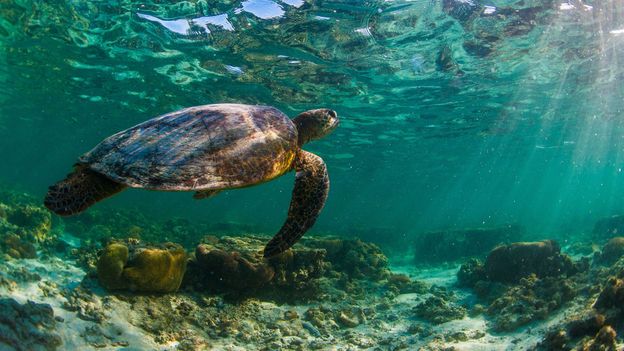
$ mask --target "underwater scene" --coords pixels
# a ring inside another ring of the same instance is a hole
[[[375,350],[624,350],[624,0],[116,0],[0,0],[0,350]]]

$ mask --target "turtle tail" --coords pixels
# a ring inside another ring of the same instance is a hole
[[[111,180],[101,174],[94,171],[83,165],[78,165],[73,172],[69,174],[66,178],[49,187],[43,204],[49,209],[55,213],[62,216],[68,216],[78,214],[97,202],[115,194],[122,190],[127,186]]]

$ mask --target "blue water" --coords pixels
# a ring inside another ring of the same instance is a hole
[[[316,106],[335,109],[342,118],[342,126],[332,135],[307,147],[327,160],[333,189],[316,231],[354,232],[361,228],[383,228],[409,235],[440,227],[459,227],[516,222],[540,232],[587,228],[596,218],[622,211],[622,104],[622,20],[619,2],[591,3],[592,8],[548,2],[374,1],[274,2],[270,0],[251,0],[242,2],[110,2],[73,1],[51,4],[35,1],[14,1],[1,4],[0,59],[2,70],[0,146],[3,162],[1,182],[43,196],[47,186],[67,173],[75,160],[106,136],[150,118],[186,106],[223,102],[275,105],[291,116]],[[186,194],[127,192],[100,206],[136,207],[156,215],[173,214],[214,221],[225,220],[251,223],[266,231],[281,224],[289,199],[292,177],[285,177],[255,188],[227,192],[209,201],[195,202]]]

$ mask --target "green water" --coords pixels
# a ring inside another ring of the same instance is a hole
[[[305,147],[327,161],[332,188],[325,208],[313,231],[398,241],[431,229],[520,223],[534,233],[563,237],[587,231],[598,217],[624,212],[624,143],[623,106],[624,5],[619,1],[598,1],[562,3],[549,1],[306,1],[71,1],[0,1],[0,181],[3,185],[43,197],[48,186],[68,173],[77,157],[111,134],[158,115],[187,106],[224,102],[274,105],[292,117],[308,108],[327,107],[337,111],[343,123],[332,135]],[[210,222],[240,222],[266,232],[276,231],[285,218],[294,177],[290,174],[258,187],[225,192],[210,200],[194,201],[189,193],[165,193],[131,190],[95,206],[101,208],[134,208],[153,216],[180,216]]]

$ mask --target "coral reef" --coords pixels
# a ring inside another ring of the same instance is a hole
[[[524,278],[522,278],[518,285],[514,286],[509,289],[501,296],[495,299],[489,306],[487,310],[487,315],[491,317],[491,322],[492,328],[496,331],[512,331],[535,320],[544,320],[554,311],[560,308],[563,304],[572,300],[576,295],[576,291],[574,285],[569,281],[550,277],[539,279],[534,275]]]
[[[351,278],[355,279],[367,277],[367,279],[378,280],[385,279],[389,277],[388,263],[388,259],[377,245],[359,240],[350,240],[334,238],[305,238],[301,243],[311,248],[325,249],[326,253],[326,259],[332,264],[332,268],[338,271],[346,273]]]
[[[613,327],[605,324],[604,316],[600,315],[594,315],[582,320],[576,320],[569,323],[562,328],[558,327],[547,333],[544,338],[536,347],[537,350],[560,350],[564,351],[573,350],[596,351],[615,351],[618,349],[617,344],[617,334]]]
[[[57,322],[52,309],[50,305],[37,303],[29,301],[24,304],[20,304],[12,298],[1,298],[0,303],[0,349],[7,350],[55,350],[62,344],[61,339],[57,334],[55,330]]]
[[[19,225],[7,220],[12,209],[29,203],[0,205],[0,251],[7,257],[29,257],[36,251],[43,252],[36,260],[7,260],[0,267],[0,293],[10,296],[23,296],[50,304],[63,324],[55,326],[51,308],[37,334],[25,337],[34,344],[29,349],[60,349],[61,339],[65,348],[109,348],[197,350],[201,349],[298,350],[353,349],[406,350],[413,349],[442,350],[446,349],[499,348],[558,350],[615,350],[622,342],[618,338],[624,319],[624,262],[617,250],[617,241],[608,244],[589,266],[593,245],[579,242],[574,248],[588,254],[574,263],[553,241],[510,244],[494,248],[489,256],[468,259],[457,272],[453,263],[431,267],[400,267],[402,273],[390,271],[387,258],[377,246],[360,240],[308,236],[282,255],[265,260],[261,254],[268,237],[247,234],[243,237],[213,236],[186,238],[185,244],[195,248],[185,272],[186,254],[179,244],[151,244],[147,238],[176,238],[188,233],[199,235],[192,223],[181,220],[156,222],[140,216],[134,224],[129,213],[111,214],[110,218],[124,219],[120,224],[108,223],[100,213],[88,222],[83,218],[65,227],[86,231],[75,233],[82,240],[75,242],[65,233],[59,235],[68,245],[56,254],[49,254],[59,244],[24,233],[38,227],[21,220]],[[46,237],[54,239],[60,221],[56,222]],[[0,349],[13,347],[0,336]],[[130,292],[110,294],[99,287],[112,291],[126,290]],[[42,340],[38,335],[45,335],[45,346],[37,346]],[[15,324],[1,322],[11,330]],[[64,330],[75,330],[69,338]],[[19,213],[37,213],[28,209]]]
[[[266,237],[251,236],[241,237],[220,237],[208,236],[203,239],[203,243],[198,246],[189,265],[189,272],[183,286],[195,289],[229,293],[233,295],[251,295],[280,298],[320,298],[319,291],[329,278],[337,282],[344,290],[354,294],[363,292],[359,285],[358,280],[381,281],[390,278],[387,258],[376,245],[356,240],[347,240],[335,238],[305,238],[300,244],[280,255],[267,259],[262,258],[262,251],[266,242]],[[401,289],[409,289],[408,285],[413,283],[408,281]]]
[[[140,292],[173,292],[179,288],[186,270],[187,258],[185,250],[179,245],[168,242],[160,247],[144,247],[137,245],[126,246],[120,243],[111,243],[104,250],[97,264],[97,271],[100,284],[110,290],[125,289]]]
[[[257,236],[237,237],[226,237],[217,238],[209,235],[203,239],[203,243],[196,248],[195,257],[189,262],[189,271],[184,282],[184,286],[198,290],[204,290],[228,293],[234,295],[270,294],[274,293],[286,295],[290,294],[313,295],[318,287],[317,279],[321,277],[327,264],[324,260],[325,250],[307,248],[300,245],[282,254],[267,260],[262,255],[262,251],[266,242],[266,238]]]
[[[489,251],[497,245],[520,240],[524,237],[524,228],[518,225],[507,225],[496,228],[480,228],[472,229],[443,231],[426,233],[418,238],[415,244],[415,261],[418,263],[435,263],[455,261],[466,258],[485,255]]]
[[[484,263],[476,259],[469,260],[461,266],[457,274],[458,284],[472,289],[487,305],[485,311],[492,329],[496,331],[512,331],[536,320],[543,320],[578,295],[578,284],[571,277],[580,272],[587,271],[587,261],[573,262],[569,256],[562,254],[557,243],[551,240],[536,242],[528,242],[514,243],[497,247],[492,250]]]

